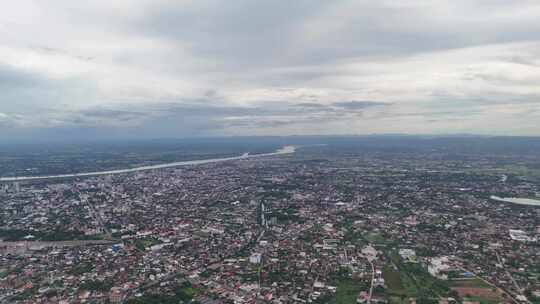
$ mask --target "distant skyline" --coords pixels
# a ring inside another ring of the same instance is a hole
[[[540,1],[467,0],[441,1],[414,0],[346,1],[299,0],[295,1],[206,1],[119,0],[113,1],[21,1],[4,3],[0,16],[0,142],[12,140],[112,139],[117,138],[171,138],[208,136],[414,134],[540,135]]]

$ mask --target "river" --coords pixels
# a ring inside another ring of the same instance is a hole
[[[522,205],[535,206],[540,206],[540,200],[533,199],[527,198],[506,198],[495,196],[491,196],[490,198],[494,200],[499,201],[516,204]]]
[[[9,182],[35,180],[61,178],[82,177],[116,174],[127,173],[157,169],[182,166],[195,165],[243,159],[247,159],[278,155],[291,154],[296,152],[296,146],[284,146],[283,148],[279,149],[274,152],[270,153],[256,154],[252,155],[245,153],[239,156],[224,158],[220,158],[199,160],[195,160],[178,162],[155,165],[138,167],[133,168],[104,171],[78,173],[54,175],[42,176],[32,176],[10,177],[6,177],[0,178],[0,182]]]

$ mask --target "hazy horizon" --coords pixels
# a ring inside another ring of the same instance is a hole
[[[497,0],[436,2],[419,0],[397,1],[256,1],[135,1],[49,2],[25,0],[6,4],[0,15],[0,142],[83,140],[136,138],[140,139],[237,136],[408,134],[433,135],[469,134],[501,136],[540,136],[540,3],[533,1],[510,2]]]

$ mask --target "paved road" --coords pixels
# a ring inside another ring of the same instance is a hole
[[[373,291],[375,276],[375,269],[374,265],[372,261],[368,260],[371,266],[372,270],[372,276],[370,289],[369,293],[369,297],[367,303],[370,304],[371,302]]]
[[[495,252],[496,256],[498,261],[502,266],[507,275],[510,279],[514,285],[516,289],[519,293],[523,293],[523,289],[522,289],[514,278],[505,266],[503,262],[498,253],[499,252]],[[527,301],[527,303],[532,303],[529,301]]]

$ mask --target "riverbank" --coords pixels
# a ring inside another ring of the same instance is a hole
[[[492,195],[491,197],[490,195],[490,199],[498,201],[516,204],[520,205],[535,206],[539,206],[540,208],[540,200],[533,199],[529,198],[504,198]]]
[[[128,173],[173,167],[192,165],[196,165],[219,162],[235,160],[255,158],[276,155],[291,154],[296,152],[296,146],[285,146],[271,153],[255,154],[252,155],[247,153],[245,153],[239,156],[223,158],[200,160],[194,160],[147,166],[126,169],[92,172],[66,174],[43,176],[8,177],[0,178],[0,182],[10,182],[36,180],[62,178],[83,177]]]

